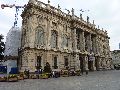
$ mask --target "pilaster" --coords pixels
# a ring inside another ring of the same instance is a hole
[[[83,69],[88,70],[89,70],[88,67],[88,56],[86,56],[88,55],[84,56],[85,62],[85,68]]]
[[[85,50],[85,39],[83,30],[80,34],[80,48],[81,52],[84,52]]]
[[[77,49],[77,45],[76,34],[76,29],[74,29],[72,30],[73,36],[73,51],[77,52],[76,51]]]
[[[47,35],[46,37],[47,39],[47,44],[46,47],[47,45],[47,50],[50,50],[51,46],[50,44],[51,42],[51,24],[50,20],[48,20],[47,29],[47,33],[46,31]]]

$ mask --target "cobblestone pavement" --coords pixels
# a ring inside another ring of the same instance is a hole
[[[64,77],[57,78],[43,79],[36,79],[24,80],[17,82],[0,82],[0,90],[120,90],[120,71],[118,70],[110,70],[108,71],[101,71],[89,72],[89,74],[87,75],[78,76]]]

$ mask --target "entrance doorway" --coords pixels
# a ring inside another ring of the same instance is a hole
[[[89,71],[93,71],[94,70],[93,67],[93,63],[94,57],[92,56],[88,56],[88,67]]]
[[[37,64],[36,68],[39,69],[41,68],[41,56],[37,56]]]
[[[95,64],[96,70],[100,70],[99,69],[98,57],[95,57]]]
[[[88,68],[91,72],[93,69],[92,67],[93,61],[88,60]]]
[[[84,61],[83,57],[79,55],[80,64],[80,68],[83,73],[84,70]]]
[[[57,62],[57,57],[54,57],[54,69],[58,69]]]
[[[68,58],[66,57],[64,57],[64,65],[67,70],[68,68]]]

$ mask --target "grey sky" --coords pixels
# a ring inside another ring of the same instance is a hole
[[[80,12],[82,13],[85,20],[88,15],[90,17],[90,21],[92,24],[92,20],[95,20],[95,23],[97,27],[98,25],[105,30],[107,30],[108,34],[110,38],[110,48],[111,50],[118,49],[120,40],[120,35],[119,37],[120,32],[119,28],[120,20],[120,11],[119,13],[120,7],[120,0],[49,0],[51,1],[50,4],[57,7],[58,3],[59,4],[63,11],[67,13],[64,9],[66,8],[70,10],[73,8],[75,9],[75,13],[78,17],[80,13],[79,9],[87,10],[91,10],[88,12]],[[14,20],[15,8],[9,8],[1,9],[0,7],[0,34],[3,34],[5,37],[9,30],[13,25]],[[17,5],[22,5],[27,4],[28,0],[15,0],[17,1],[13,0],[0,0],[0,4],[12,4],[16,3]],[[18,26],[21,27],[21,22],[22,20],[20,16],[19,17],[19,19]],[[43,2],[47,3],[47,0],[40,0]],[[21,14],[21,10],[19,13],[19,15]]]

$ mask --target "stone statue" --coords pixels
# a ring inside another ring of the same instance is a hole
[[[80,12],[80,18],[82,21],[82,14]]]
[[[93,23],[94,25],[94,21],[93,19]]]
[[[72,15],[74,15],[74,9],[72,7],[71,13],[72,11]]]
[[[58,9],[61,9],[59,3],[58,5]]]
[[[99,26],[98,24],[98,28],[99,30]]]
[[[48,4],[50,4],[50,0],[48,0]]]
[[[87,22],[89,22],[89,17],[87,15]]]
[[[68,14],[70,14],[70,11],[68,9],[64,9],[67,10]]]

